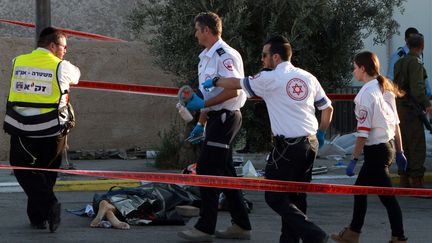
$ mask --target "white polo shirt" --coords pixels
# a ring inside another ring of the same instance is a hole
[[[396,125],[399,124],[399,119],[396,107],[395,96],[392,92],[386,91],[382,93],[379,85],[378,80],[374,79],[366,83],[361,89],[354,100],[355,104],[355,112],[357,120],[357,131],[356,136],[367,138],[365,145],[373,145],[383,143],[385,143],[394,138]]]
[[[267,106],[273,135],[282,135],[288,138],[306,136],[316,134],[318,127],[318,122],[315,115],[315,106],[321,110],[325,109],[331,105],[331,102],[325,93],[317,79],[313,75],[302,69],[295,67],[289,62],[282,62],[272,71],[263,71],[252,77],[247,77],[240,80],[241,86],[246,92],[249,97],[256,96],[262,97]]]
[[[221,39],[220,39],[209,49],[204,50],[199,54],[200,61],[198,65],[199,87],[200,90],[203,94],[205,101],[220,94],[224,90],[220,87],[216,87],[207,92],[202,85],[206,80],[217,76],[222,77],[229,77],[240,78],[244,77],[244,73],[243,62],[240,54]],[[239,110],[245,103],[247,98],[245,92],[241,90],[239,96],[229,99],[222,103],[206,108],[206,110],[219,110],[223,109],[232,110]]]

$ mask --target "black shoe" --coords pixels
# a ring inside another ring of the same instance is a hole
[[[49,229],[51,233],[54,233],[56,231],[60,224],[61,218],[60,219],[61,211],[61,204],[56,202],[51,207],[49,211],[48,218]]]
[[[31,227],[34,229],[46,229],[47,227],[47,221],[43,221],[40,223],[31,223]]]

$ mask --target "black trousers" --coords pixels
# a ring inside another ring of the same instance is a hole
[[[209,112],[206,128],[206,136],[202,150],[198,160],[196,170],[198,175],[205,175],[228,176],[236,177],[235,169],[233,165],[231,148],[223,148],[223,145],[231,145],[232,141],[239,130],[241,125],[241,115],[240,111],[225,111],[216,112]],[[200,217],[194,228],[209,234],[214,234],[217,220],[219,194],[222,191],[225,195],[229,206],[232,222],[246,230],[251,229],[248,213],[243,201],[243,197],[240,190],[225,189],[221,189],[204,187],[200,187],[201,203]]]
[[[266,179],[282,180],[287,181],[310,182],[312,174],[313,163],[315,159],[318,148],[318,142],[315,136],[312,136],[294,139],[287,139],[274,143],[274,147],[268,159],[265,171],[265,175]],[[277,213],[282,217],[282,232],[279,243],[298,243],[301,238],[304,243],[321,243],[328,236],[323,230],[306,217],[307,203],[305,193],[290,193],[265,191],[265,197],[266,203]]]
[[[389,142],[376,145],[368,146],[364,146],[364,163],[360,171],[357,179],[355,185],[368,186],[392,187],[391,179],[389,175],[389,167],[394,159],[395,153],[393,142]],[[382,203],[386,208],[392,231],[392,236],[404,238],[403,222],[401,209],[395,196],[386,196],[380,195],[379,198]],[[351,229],[360,233],[363,225],[367,209],[367,195],[354,195],[354,208],[352,221],[350,225]]]
[[[29,138],[25,137],[11,136],[10,143],[10,164],[13,166],[18,166],[40,168],[48,168],[57,169],[61,166],[62,155],[65,144],[65,137],[61,136],[44,138]],[[39,224],[48,219],[48,212],[52,204],[58,201],[53,191],[53,188],[56,182],[57,176],[56,172],[21,170],[14,170],[14,174],[18,182],[28,197],[27,206],[27,212],[29,219],[32,224]]]

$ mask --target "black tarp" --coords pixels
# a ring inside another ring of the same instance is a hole
[[[190,205],[199,206],[199,198],[193,194],[179,186],[174,184],[152,183],[133,188],[124,188],[114,187],[104,194],[95,194],[93,200],[93,207],[96,214],[97,214],[99,203],[102,200],[106,200],[115,206],[119,213],[119,217],[131,225],[165,224],[184,225],[186,219],[179,215],[175,209],[176,206],[183,205]]]

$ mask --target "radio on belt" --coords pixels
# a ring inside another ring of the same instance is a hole
[[[190,112],[185,106],[185,105],[192,97],[194,93],[193,89],[190,86],[186,85],[184,86],[183,86],[179,89],[178,94],[179,103],[177,103],[176,108],[178,109],[179,113],[183,120],[185,120],[187,123],[193,120],[193,117]]]

